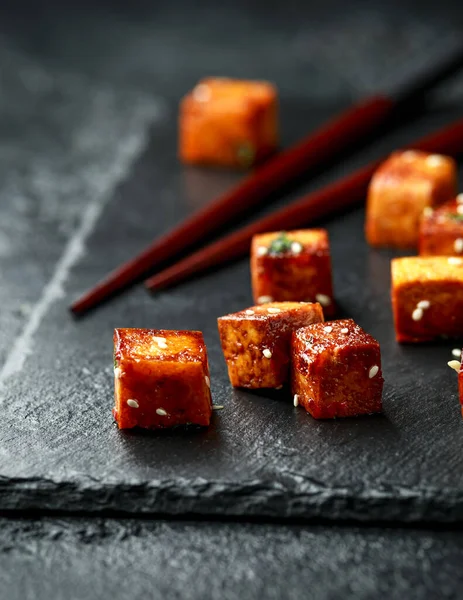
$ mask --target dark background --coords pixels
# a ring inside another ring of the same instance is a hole
[[[371,524],[279,523],[277,519],[202,520],[106,517],[50,508],[46,493],[28,516],[12,489],[34,489],[34,468],[44,477],[53,462],[53,477],[72,475],[64,457],[72,451],[80,461],[79,447],[87,447],[86,433],[96,419],[91,404],[108,401],[110,341],[88,338],[97,321],[109,329],[116,325],[110,308],[77,325],[65,315],[66,303],[108,269],[140,249],[153,234],[145,223],[158,206],[152,230],[161,231],[229,185],[237,175],[179,171],[175,165],[173,135],[177,101],[205,73],[273,80],[281,92],[285,144],[293,142],[326,118],[362,96],[391,87],[448,42],[461,37],[463,18],[461,3],[448,1],[197,2],[178,2],[3,2],[0,7],[0,350],[3,420],[0,455],[2,520],[0,531],[0,596],[7,598],[289,598],[457,598],[462,591],[463,538],[457,526]],[[163,311],[171,326],[191,320],[191,312],[205,322],[210,305],[196,290],[207,289],[217,310],[222,299],[207,278],[203,288],[188,287],[154,303],[139,289],[115,302],[115,314],[128,325]],[[420,134],[462,113],[463,76],[436,93],[424,118],[419,116],[407,135]],[[67,245],[81,225],[81,217],[92,204],[102,212],[95,213],[96,233],[88,239],[91,259],[75,250],[71,273],[45,294],[49,300],[41,313],[40,300],[53,278]],[[11,356],[20,338],[33,338],[34,357],[24,356],[25,369],[19,373]],[[318,179],[314,187],[366,159],[362,155]],[[222,284],[244,273],[244,264],[223,274]],[[247,300],[247,291],[233,296],[237,309]],[[52,441],[46,437],[47,428],[65,432]],[[75,410],[81,411],[81,427],[74,428]],[[381,143],[368,149],[368,156],[382,151]],[[111,452],[122,452],[115,435]],[[167,310],[173,297],[176,314]],[[146,463],[135,453],[141,471]],[[40,317],[35,330],[32,316]],[[74,410],[65,403],[72,397]]]

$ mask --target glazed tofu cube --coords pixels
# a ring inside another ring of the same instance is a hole
[[[257,304],[275,301],[295,301],[318,302],[322,305],[325,316],[332,316],[336,310],[333,295],[330,249],[327,230],[322,229],[275,232],[255,235],[252,241],[251,254],[251,271],[254,302]]]
[[[292,338],[292,357],[291,380],[295,406],[301,405],[316,419],[354,416],[381,412],[383,383],[380,348],[379,343],[350,319],[346,319],[308,326],[294,332]]]
[[[289,372],[291,331],[312,323],[323,322],[323,311],[319,303],[276,302],[257,306],[219,318],[218,325],[221,342],[231,384],[235,387],[254,388],[279,388],[289,379]]]
[[[205,426],[209,425],[212,411],[209,371],[206,347],[201,332],[193,331],[175,331],[140,329],[116,329],[114,333],[115,385],[115,407],[112,413],[120,429],[139,427],[152,429],[173,427],[179,425],[193,424]]]
[[[451,199],[456,195],[457,173],[455,161],[450,157],[409,150],[393,153],[377,170],[371,180],[368,192],[366,219],[366,239],[372,246],[381,247],[416,248],[418,244],[420,219],[426,207],[435,207]]]
[[[276,88],[269,82],[237,80],[225,78],[209,78],[201,80],[192,91],[184,97],[180,105],[179,128],[179,158],[186,163],[224,166],[228,167],[247,168],[266,158],[276,150],[278,145],[278,109]]]
[[[460,194],[457,199],[446,203],[435,209],[429,208],[424,212],[421,220],[420,229],[419,252],[421,256],[431,255],[450,256],[454,256],[463,255],[463,194]]]
[[[463,337],[463,258],[455,257],[431,256],[419,257],[394,258],[391,265],[392,271],[392,302],[397,342],[417,342],[430,341],[440,337]]]

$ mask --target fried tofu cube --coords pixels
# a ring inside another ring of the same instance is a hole
[[[333,292],[330,249],[328,234],[324,229],[287,231],[260,234],[253,237],[251,249],[251,271],[254,302],[258,304],[275,301],[295,301],[318,302],[322,305],[326,317],[333,316],[335,309]]]
[[[371,180],[368,192],[365,229],[367,240],[371,246],[382,247],[414,248],[418,246],[420,219],[425,208],[438,206],[456,196],[457,172],[455,161],[450,157],[411,150],[394,152],[377,170]]]
[[[243,168],[250,167],[266,158],[278,148],[278,105],[276,88],[268,82],[239,80],[224,78],[207,78],[200,81],[192,91],[184,97],[180,104],[179,127],[179,156],[184,163]]]
[[[350,319],[345,319],[301,328],[292,334],[292,356],[291,381],[295,407],[301,405],[316,419],[354,416],[382,412],[382,392],[384,380],[382,376],[380,347],[378,342]]]
[[[323,322],[323,311],[319,303],[275,302],[249,308],[236,313],[224,316],[218,319],[219,334],[231,384],[235,387],[252,388],[278,388],[287,382],[289,375],[290,353],[290,341],[292,331],[312,323]]]
[[[430,341],[440,337],[463,337],[463,258],[438,256],[396,258],[391,262],[392,278],[392,304],[397,342],[419,342]]]
[[[446,203],[435,209],[427,208],[424,212],[421,220],[420,227],[419,252],[421,256],[439,255],[440,256],[454,256],[463,255],[463,194],[459,194],[456,199]]]
[[[197,331],[175,331],[125,328],[115,329],[114,336],[115,385],[115,407],[112,413],[120,429],[139,427],[151,429],[167,428],[179,425],[194,424],[204,426],[209,425],[212,412],[209,372],[207,352],[202,333]]]

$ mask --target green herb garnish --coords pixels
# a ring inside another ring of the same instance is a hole
[[[250,167],[254,163],[255,157],[255,150],[252,144],[248,141],[241,143],[237,150],[237,156],[240,164],[244,167]]]
[[[286,232],[281,232],[278,237],[274,239],[271,243],[269,247],[269,254],[282,254],[291,250],[291,246],[292,242],[287,236]]]
[[[457,213],[446,213],[447,218],[460,222],[463,222],[463,214]]]
[[[114,368],[117,368],[118,367],[118,363],[115,354],[114,356]]]

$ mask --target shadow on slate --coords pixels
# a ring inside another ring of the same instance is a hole
[[[87,252],[71,273],[64,298],[51,306],[34,338],[34,349],[21,373],[11,377],[4,392],[0,430],[0,511],[60,512],[275,519],[423,522],[463,522],[463,434],[454,373],[446,366],[453,344],[433,346],[398,346],[394,339],[389,298],[389,261],[393,253],[369,250],[363,239],[363,209],[358,209],[327,222],[332,248],[336,296],[345,315],[349,315],[381,342],[385,380],[384,415],[333,421],[315,421],[300,408],[293,407],[290,393],[251,393],[230,388],[217,334],[216,317],[252,304],[247,259],[151,298],[140,286],[77,322],[66,311],[71,299],[122,260],[144,247],[150,240],[194,209],[183,187],[185,172],[176,160],[173,116],[155,126],[149,151],[133,166],[132,175],[116,192],[87,243]],[[112,334],[113,327],[142,327],[203,330],[208,348],[214,402],[225,407],[214,415],[210,429],[143,433],[118,431],[111,417],[113,387]],[[434,112],[382,140],[307,186],[310,190],[459,115],[454,109]],[[288,131],[298,131],[298,123],[323,120],[325,110],[298,106],[298,110],[283,102],[284,119],[292,124]],[[212,174],[216,194],[220,174]],[[231,182],[224,173],[224,188]]]

